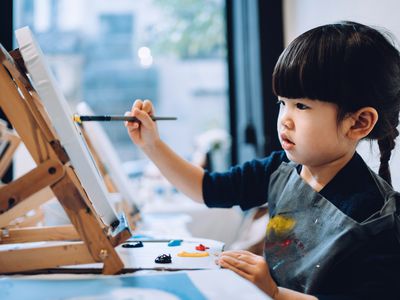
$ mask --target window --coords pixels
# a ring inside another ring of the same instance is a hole
[[[225,2],[221,0],[196,1],[178,0],[145,0],[137,1],[121,0],[117,1],[97,0],[14,0],[14,29],[29,25],[34,33],[73,111],[77,103],[84,101],[90,105],[96,114],[122,114],[130,108],[135,98],[152,99],[158,116],[177,116],[179,121],[159,123],[160,136],[181,155],[189,159],[194,151],[194,137],[208,130],[219,129],[229,132],[228,84],[225,24]],[[130,141],[122,123],[103,124],[122,160],[127,161],[142,159],[143,155]]]

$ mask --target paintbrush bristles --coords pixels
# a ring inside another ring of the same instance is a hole
[[[78,114],[74,114],[72,118],[73,120],[73,122],[82,123],[79,115]]]

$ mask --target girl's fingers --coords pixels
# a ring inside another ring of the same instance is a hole
[[[229,251],[225,251],[220,254],[223,255],[229,255],[233,256],[244,255],[254,255],[254,254],[248,251],[244,250],[227,250]]]
[[[146,127],[148,127],[152,126],[153,122],[154,122],[149,115],[149,114],[141,110],[134,108],[132,112],[133,114],[133,116],[137,117],[142,124]],[[139,124],[137,123],[133,123],[137,125],[138,128]],[[133,126],[135,126],[134,124]]]
[[[229,269],[236,273],[242,277],[250,281],[251,281],[251,276],[247,273],[241,269],[233,265],[226,263],[222,261],[220,261],[220,266],[224,268]]]
[[[254,273],[254,269],[264,262],[264,258],[260,256],[254,254],[248,251],[240,250],[236,251],[229,251],[221,253],[219,258],[220,262],[225,262],[234,266],[242,270],[247,273],[251,274]]]
[[[132,107],[131,112],[128,112],[124,114],[136,117],[141,122],[125,122],[125,126],[127,126],[129,131],[131,132],[140,127],[140,123],[142,123],[145,127],[149,127],[152,125],[153,121],[150,116],[153,115],[154,111],[151,101],[147,99],[143,101],[140,99],[136,99],[133,104]]]
[[[220,254],[220,258],[228,257],[232,257],[246,262],[251,264],[255,264],[257,260],[258,256],[250,252],[243,250],[235,250],[233,251],[227,251]]]
[[[231,256],[226,256],[219,259],[221,260],[219,261],[221,266],[228,265],[233,266],[233,267],[242,271],[247,274],[251,274],[255,266],[252,262],[248,262],[247,260],[248,259],[244,257],[238,258]]]
[[[152,116],[153,114],[154,116],[154,108],[150,100],[146,99],[146,101],[145,99],[142,106],[142,110],[146,112],[147,113]]]
[[[257,261],[256,261],[255,257],[247,255],[239,255],[236,259],[240,261],[242,261],[247,263],[251,265],[255,265]]]
[[[124,123],[126,127],[127,127],[130,132],[131,132],[138,128],[139,126],[138,122],[133,122],[125,121]],[[132,116],[132,112],[125,112],[124,116]]]
[[[142,109],[143,103],[144,102],[140,99],[136,99],[133,104],[132,107],[132,111],[135,109],[133,108]]]

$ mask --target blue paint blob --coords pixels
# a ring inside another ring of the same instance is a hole
[[[171,240],[168,244],[169,248],[170,247],[180,246],[182,242],[182,240]]]

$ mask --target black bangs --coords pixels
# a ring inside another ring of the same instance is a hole
[[[362,38],[358,29],[355,25],[360,25],[352,22],[343,22],[335,24],[326,25],[318,27],[304,33],[294,40],[283,52],[279,58],[274,70],[272,82],[273,88],[275,95],[289,98],[307,98],[336,103],[341,106],[345,106],[355,104],[353,99],[349,101],[352,96],[361,96],[358,88],[366,83],[363,79],[362,71],[363,67],[369,61],[362,61],[366,58],[364,54],[357,58],[357,49],[361,42]],[[354,68],[356,64],[358,68]]]

